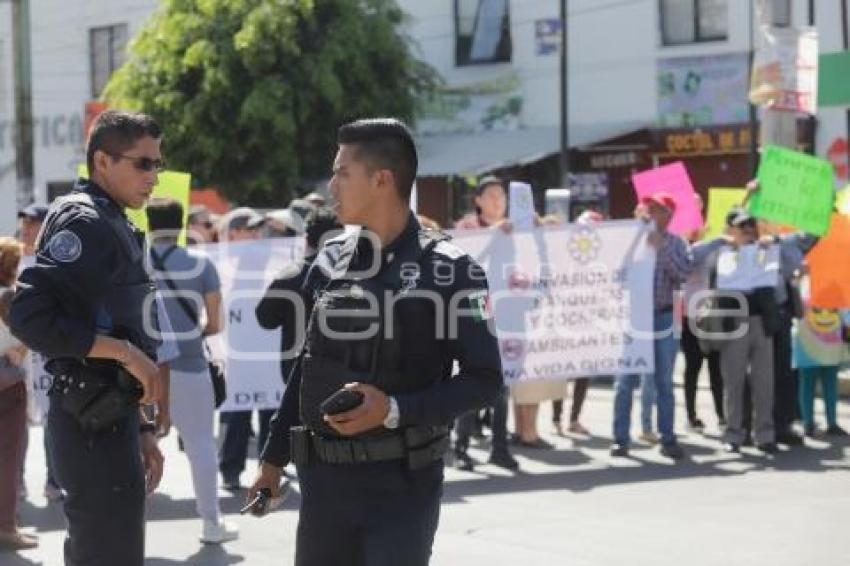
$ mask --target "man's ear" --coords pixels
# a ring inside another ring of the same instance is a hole
[[[94,156],[93,163],[96,171],[99,169],[106,169],[111,158],[105,151],[101,150],[96,150]],[[90,171],[89,176],[93,175],[95,171]]]

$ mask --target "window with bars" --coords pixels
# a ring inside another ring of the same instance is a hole
[[[662,45],[668,46],[711,41],[721,41],[728,38],[728,0],[659,0]]]
[[[126,58],[126,47],[128,40],[128,27],[125,23],[89,29],[91,88],[92,98],[98,98],[102,92],[111,76],[124,62]]]
[[[770,5],[771,12],[770,15],[770,21],[772,26],[777,27],[790,27],[792,18],[791,9],[791,0],[771,0]]]
[[[456,60],[457,66],[461,66],[505,62],[510,62],[512,49],[510,29],[509,0],[455,0]]]

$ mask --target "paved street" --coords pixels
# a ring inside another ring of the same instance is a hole
[[[828,442],[822,439],[807,442],[807,448],[782,453],[769,460],[748,449],[740,457],[720,453],[708,390],[700,390],[701,414],[709,428],[703,436],[680,431],[689,456],[684,463],[673,464],[661,458],[655,449],[636,444],[632,458],[616,461],[608,456],[612,395],[611,388],[601,386],[590,389],[583,420],[595,435],[589,439],[555,438],[545,423],[542,429],[558,448],[549,452],[519,451],[523,472],[515,477],[485,465],[471,473],[448,470],[441,523],[432,563],[439,566],[566,565],[618,566],[622,565],[755,566],[846,566],[850,561],[850,539],[845,536],[850,522],[850,441]],[[173,436],[166,440],[166,473],[161,490],[150,500],[147,550],[149,566],[180,564],[265,566],[291,564],[299,498],[295,493],[281,510],[263,520],[236,516],[242,538],[223,547],[204,547],[197,542],[200,521],[195,516],[188,465]],[[40,494],[44,471],[40,429],[34,429],[26,470],[31,496],[22,508],[22,523],[39,531],[41,548],[18,555],[0,554],[1,566],[60,563],[63,522],[59,506],[46,506]],[[241,500],[222,492],[224,509],[229,515],[237,511]],[[850,429],[850,406],[844,401],[839,408],[842,425]],[[684,423],[684,408],[677,408],[677,422]],[[486,452],[476,448],[473,455],[485,460]]]

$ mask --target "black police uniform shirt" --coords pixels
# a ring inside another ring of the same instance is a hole
[[[114,334],[115,325],[127,323],[117,311],[126,311],[132,319],[133,336],[119,336],[128,339],[155,361],[159,341],[141,328],[145,315],[141,312],[145,296],[154,289],[144,267],[143,235],[127,220],[123,210],[103,189],[93,182],[80,179],[71,195],[80,192],[89,193],[96,207],[77,204],[52,205],[38,242],[35,265],[25,270],[18,280],[18,290],[10,311],[10,326],[14,334],[31,349],[53,359],[62,358],[83,359],[91,349],[97,333]],[[155,301],[150,300],[148,319],[157,329]]]
[[[288,265],[276,276],[255,308],[255,315],[259,325],[266,330],[281,329],[281,358],[280,362],[281,374],[284,383],[288,383],[289,375],[293,365],[294,354],[284,358],[283,353],[296,352],[302,346],[303,330],[298,325],[304,326],[307,322],[299,317],[298,306],[293,300],[293,294],[300,295],[310,267],[318,255],[314,253],[305,257],[300,261]],[[310,313],[305,311],[305,316]]]
[[[467,254],[443,238],[418,259],[418,274],[403,276],[402,293],[416,290],[435,293],[441,297],[442,316],[434,312],[429,316],[400,316],[400,378],[422,381],[422,376],[431,376],[428,383],[416,389],[392,394],[399,404],[399,427],[422,425],[445,426],[460,414],[492,403],[503,387],[501,363],[493,322],[487,307],[487,282],[483,269]],[[345,234],[327,242],[312,265],[301,293],[314,301],[306,306],[308,314],[324,290],[331,287],[335,279],[346,279],[350,273],[367,271],[373,260],[375,251],[368,238]],[[305,356],[302,351],[292,372],[279,409],[272,420],[269,438],[262,455],[263,461],[282,467],[290,460],[289,428],[300,425],[302,413],[315,413],[315,407],[301,407]],[[374,278],[390,277],[405,273],[404,267],[421,247],[423,230],[412,213],[402,234],[380,251],[380,266]],[[461,296],[456,306],[464,315],[456,316],[450,312],[453,296]],[[422,300],[431,305],[437,304],[431,299],[411,296],[410,301]],[[442,320],[442,336],[438,336],[435,320]],[[452,375],[455,360],[459,366],[459,373]],[[451,332],[452,318],[457,322],[456,332]],[[402,301],[396,307],[403,310]]]

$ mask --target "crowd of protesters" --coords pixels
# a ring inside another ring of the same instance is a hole
[[[666,230],[677,208],[673,197],[660,192],[640,201],[634,215],[649,225],[647,241],[656,251],[653,302],[655,371],[648,375],[614,375],[611,455],[627,457],[631,442],[631,406],[635,388],[641,387],[641,430],[638,439],[659,446],[662,455],[677,460],[686,455],[675,433],[674,367],[680,349],[684,356],[684,400],[687,429],[701,433],[707,426],[696,410],[697,381],[706,361],[712,400],[725,451],[734,453],[751,444],[766,455],[777,453],[777,445],[803,445],[803,436],[846,434],[837,421],[838,372],[848,349],[848,317],[844,312],[810,306],[804,256],[817,239],[804,234],[772,236],[741,206],[729,212],[725,235],[705,241],[696,232],[683,239]],[[221,413],[216,444],[214,389],[205,339],[223,330],[222,297],[217,269],[196,244],[284,237],[306,237],[305,259],[282,269],[255,310],[260,327],[281,330],[281,351],[298,349],[295,310],[276,291],[296,291],[325,236],[341,229],[322,195],[315,192],[291,202],[288,207],[263,213],[243,206],[218,216],[203,206],[191,206],[186,218],[187,247],[180,247],[176,236],[183,228],[183,207],[174,200],[156,199],[146,209],[152,232],[172,235],[152,238],[150,248],[165,311],[177,337],[200,328],[200,336],[176,339],[176,351],[162,371],[169,385],[155,412],[160,435],[167,435],[173,423],[190,465],[198,515],[202,519],[201,542],[220,543],[239,537],[235,525],[223,519],[218,498],[219,477],[225,490],[239,491],[253,437],[261,450],[273,411]],[[27,443],[27,371],[24,347],[12,337],[3,321],[18,273],[30,260],[47,207],[32,205],[19,212],[17,238],[0,237],[0,480],[0,546],[19,550],[37,545],[37,539],[18,530],[17,505],[26,496],[24,465]],[[591,377],[574,379],[567,427],[561,423],[569,383],[563,379],[508,384],[491,409],[462,416],[454,426],[453,462],[458,469],[469,471],[476,466],[468,450],[473,439],[489,444],[489,463],[513,471],[521,466],[512,453],[513,449],[550,450],[555,447],[538,431],[540,404],[552,401],[552,426],[556,435],[592,435],[580,420]],[[780,278],[776,287],[752,289],[745,294],[747,315],[721,321],[730,332],[745,324],[748,330],[721,344],[707,344],[698,338],[696,296],[715,288],[720,254],[753,246],[778,249]],[[456,222],[455,230],[510,230],[505,182],[491,175],[480,180],[473,194],[474,210]],[[54,478],[48,449],[43,496],[49,501],[61,500],[64,493]],[[821,432],[813,416],[816,385],[821,384],[827,421]],[[574,221],[591,224],[606,220],[601,212],[589,210]],[[537,226],[567,221],[555,217],[535,218]],[[291,360],[283,359],[280,369],[284,383],[289,373]],[[181,292],[203,297],[201,304],[180,298]],[[435,221],[421,216],[422,225],[440,230]],[[513,434],[507,430],[511,403],[514,417]],[[192,277],[170,277],[170,273],[197,274]],[[792,426],[799,420],[800,433]]]

